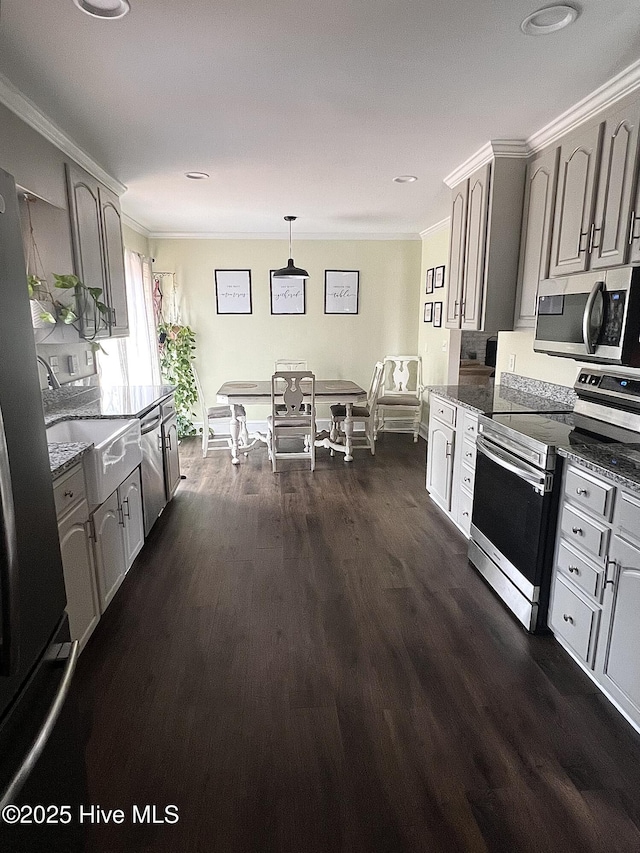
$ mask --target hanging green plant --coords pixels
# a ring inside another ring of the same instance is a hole
[[[193,409],[199,400],[192,365],[195,355],[195,333],[190,327],[177,324],[161,323],[158,327],[159,339],[160,365],[163,380],[176,387],[175,398],[179,437],[197,435],[193,420]]]
[[[85,285],[77,276],[70,274],[63,275],[53,273],[55,288],[66,291],[73,290],[75,298],[75,305],[65,304],[57,298],[51,290],[46,279],[33,274],[27,275],[27,285],[30,300],[34,301],[41,309],[37,315],[39,320],[46,324],[54,325],[59,322],[74,326],[80,333],[78,304],[91,305],[95,316],[107,324],[109,319],[109,307],[101,301],[102,289]],[[96,334],[99,327],[99,322],[95,322]]]

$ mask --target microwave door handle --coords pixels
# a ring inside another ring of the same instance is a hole
[[[546,482],[546,478],[543,474],[537,475],[513,463],[497,451],[489,448],[487,444],[482,437],[478,437],[476,441],[476,449],[496,464],[508,471],[517,475],[519,478],[524,480],[535,488],[539,492],[544,492]]]
[[[595,354],[597,335],[595,340],[592,339],[590,331],[591,325],[591,318],[595,301],[599,292],[604,289],[604,281],[596,281],[593,286],[586,301],[583,317],[582,327],[583,339],[587,354]]]
[[[15,510],[13,498],[13,492],[3,417],[0,408],[0,535],[4,553],[0,558],[1,621],[0,638],[0,675],[9,676],[15,673],[17,668],[19,647],[18,641],[19,633],[18,628],[19,614],[17,585],[18,581],[17,536],[15,522]]]

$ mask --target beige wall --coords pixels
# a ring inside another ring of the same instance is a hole
[[[434,290],[433,294],[425,294],[426,272],[429,268],[448,264],[448,252],[450,229],[447,225],[424,237],[422,243],[418,328],[418,350],[423,362],[423,385],[447,384],[450,330],[444,328],[444,306],[448,289],[447,269],[445,272],[445,288]],[[423,319],[425,302],[443,301],[443,310],[442,327],[437,328],[431,323],[425,323]]]
[[[150,250],[148,238],[126,225],[123,225],[123,239],[125,248],[138,253],[148,258]]]
[[[542,353],[536,353],[533,349],[534,329],[522,331],[499,333],[496,374],[498,378],[503,371],[508,371],[510,355],[515,355],[515,367],[514,372],[520,375],[567,386],[573,386],[578,372],[582,365],[573,359],[553,357]]]
[[[348,378],[367,388],[375,361],[387,354],[414,353],[417,346],[415,315],[420,275],[420,241],[312,240],[294,240],[293,253],[296,263],[310,272],[306,286],[306,314],[301,316],[272,316],[270,312],[269,272],[287,263],[287,240],[207,240],[167,239],[151,241],[150,247],[156,270],[176,273],[182,321],[192,326],[197,334],[197,365],[207,399],[213,405],[218,387],[226,380],[267,379],[272,374],[275,358],[304,358],[319,378]],[[216,269],[251,269],[253,313],[249,315],[216,315],[214,273]],[[359,312],[357,316],[324,315],[324,273],[325,269],[360,270]],[[263,406],[248,412],[250,418],[263,418],[267,415]]]

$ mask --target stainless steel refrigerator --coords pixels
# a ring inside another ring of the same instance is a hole
[[[84,799],[82,747],[72,691],[73,672],[77,658],[77,644],[71,644],[65,609],[66,599],[28,293],[16,189],[13,178],[0,169],[0,799],[0,849],[4,851],[82,850],[81,834],[77,825],[77,804]],[[35,804],[54,807],[66,805],[72,806],[72,821],[62,823],[36,822],[11,824],[2,818],[2,808],[8,804],[23,805],[23,816]]]

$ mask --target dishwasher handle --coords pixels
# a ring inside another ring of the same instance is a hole
[[[159,408],[157,414],[152,420],[146,420],[146,419],[141,422],[141,435],[145,435],[150,433],[157,429],[161,425],[162,421],[162,415]]]

